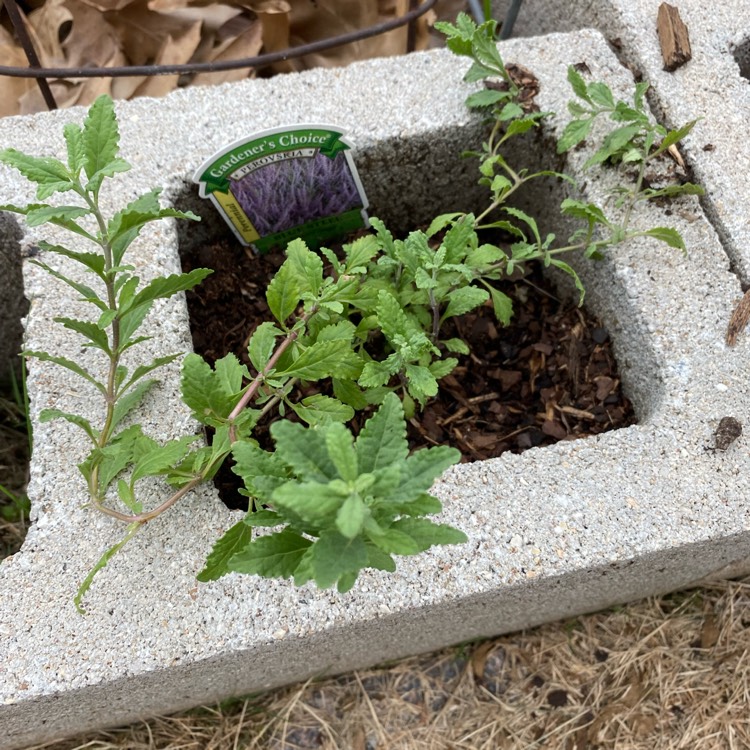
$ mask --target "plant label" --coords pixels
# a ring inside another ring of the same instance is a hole
[[[368,202],[351,155],[350,146],[339,127],[324,125],[306,125],[267,130],[232,143],[202,164],[193,177],[202,198],[210,198],[241,243],[262,252],[285,245],[295,238],[303,238],[310,246],[317,247],[323,242],[368,225],[367,209]]]

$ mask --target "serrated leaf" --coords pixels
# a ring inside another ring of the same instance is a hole
[[[146,375],[156,369],[170,363],[179,357],[179,353],[157,358],[147,365],[142,365],[137,367],[127,382],[122,387],[119,392],[123,394],[134,384]]]
[[[513,313],[512,306],[512,300],[505,294],[489,284],[486,285],[492,300],[494,313],[497,320],[505,326],[509,325]]]
[[[388,572],[395,572],[396,568],[396,564],[389,554],[380,549],[375,544],[366,541],[365,544],[368,555],[367,567]]]
[[[567,79],[573,89],[574,93],[580,98],[590,103],[592,101],[589,97],[586,84],[583,78],[577,71],[574,66],[570,65],[567,70]]]
[[[390,340],[398,336],[409,337],[413,327],[409,322],[400,304],[392,294],[385,290],[380,290],[378,294],[377,313],[377,318],[384,335]],[[414,270],[415,274],[417,269],[415,266]]]
[[[63,128],[63,133],[66,143],[68,162],[68,166],[74,177],[77,177],[83,167],[84,157],[84,151],[82,133],[81,127],[74,123],[67,123]]]
[[[323,263],[319,256],[310,250],[302,239],[298,238],[289,243],[286,250],[287,260],[289,271],[296,280],[300,293],[310,292],[317,297],[323,282]]]
[[[67,277],[49,266],[47,264],[32,258],[29,262],[43,269],[50,275],[62,281],[71,287],[80,294],[83,301],[90,302],[100,309],[106,309],[107,305],[97,294],[92,288]]]
[[[171,441],[161,446],[152,447],[148,454],[138,460],[131,476],[131,485],[137,481],[147,476],[154,476],[164,473],[181,460],[189,449],[190,444],[201,438],[195,435],[189,435]]]
[[[324,427],[325,444],[332,462],[336,467],[338,474],[344,481],[353,482],[358,476],[357,452],[355,452],[352,433],[342,423],[333,423]]]
[[[105,331],[103,330],[94,322],[62,317],[57,317],[53,320],[67,329],[75,332],[87,339],[91,343],[87,346],[92,346],[101,350],[109,356],[111,352],[109,345],[109,339]]]
[[[441,322],[451,317],[462,315],[482,305],[489,297],[488,291],[472,286],[461,287],[447,294],[448,304],[441,318]]]
[[[612,93],[608,86],[602,82],[593,82],[587,86],[588,99],[595,104],[603,108],[614,109],[615,103]]]
[[[274,511],[266,509],[262,509],[248,512],[242,522],[253,528],[258,527],[271,528],[280,525],[283,521],[282,517]]]
[[[351,380],[334,378],[332,382],[333,391],[336,398],[344,404],[349,406],[355,410],[362,410],[369,404],[362,391],[356,383]]]
[[[436,396],[438,389],[438,385],[436,380],[429,368],[421,365],[407,364],[405,368],[405,376],[407,380],[409,392],[423,405],[428,397]]]
[[[40,247],[46,251],[65,256],[77,261],[88,268],[95,273],[104,280],[104,257],[98,253],[89,253],[72,251],[62,246],[54,245],[44,242],[40,242]],[[0,210],[4,210],[1,206]]]
[[[400,555],[415,555],[425,550],[408,534],[395,528],[388,528],[380,535],[370,537],[374,544],[386,553]]]
[[[585,289],[576,271],[568,264],[558,259],[550,259],[550,264],[562,270],[572,278],[579,293],[579,306],[583,304],[585,293]]]
[[[590,133],[593,123],[593,118],[587,119],[578,119],[570,121],[566,126],[561,137],[558,142],[557,147],[557,153],[560,154],[566,152],[586,139]]]
[[[386,394],[380,407],[374,415],[369,418],[357,437],[355,445],[360,473],[373,473],[406,458],[408,454],[408,443],[406,439],[406,428],[402,404],[395,394]]]
[[[138,407],[147,393],[158,381],[155,379],[141,380],[141,381],[118,399],[114,407],[112,421],[112,429],[119,425],[132,410]]]
[[[421,493],[409,501],[396,504],[395,509],[398,513],[411,516],[422,516],[440,513],[442,510],[442,505],[438,499],[427,493]]]
[[[258,537],[245,546],[243,550],[234,554],[227,563],[228,570],[241,573],[258,575],[269,578],[279,577],[288,578],[292,576],[308,548],[312,545],[311,541],[290,530],[286,530],[266,536]]]
[[[466,106],[470,108],[484,108],[492,106],[501,101],[507,100],[511,96],[509,92],[493,90],[494,89],[485,89],[469,95],[466,100]]]
[[[506,138],[525,133],[535,126],[537,121],[536,118],[526,117],[521,119],[517,119],[510,122],[506,129],[505,134]]]
[[[235,400],[231,395],[225,393],[219,386],[215,372],[199,355],[190,353],[186,356],[183,362],[181,380],[183,401],[191,410],[196,419],[205,424],[216,426],[223,423],[234,408]]]
[[[213,272],[211,269],[197,268],[188,273],[174,274],[164,277],[159,277],[153,280],[134,296],[130,304],[126,305],[124,313],[142,305],[150,303],[157,299],[171,297],[177,293],[191,289]]]
[[[358,494],[351,494],[344,502],[341,506],[336,516],[336,526],[340,533],[348,539],[352,539],[360,534],[366,517],[368,513],[368,509]]]
[[[83,155],[83,168],[88,179],[92,180],[96,173],[115,159],[119,146],[119,133],[112,99],[105,94],[96,99],[89,109],[82,131]]]
[[[283,334],[274,323],[267,321],[258,326],[252,335],[248,345],[248,353],[250,360],[258,373],[262,372],[266,366],[272,355],[275,348],[276,337]]]
[[[655,227],[644,232],[638,233],[641,235],[649,236],[667,244],[669,246],[686,252],[686,247],[683,239],[679,232],[673,228],[667,227]]]
[[[244,550],[252,541],[253,532],[251,527],[241,521],[232,526],[227,532],[215,542],[203,568],[196,577],[199,582],[205,583],[209,581],[216,580],[230,572],[229,561],[232,557]]]
[[[75,362],[63,357],[51,355],[45,352],[35,351],[25,351],[24,355],[34,357],[39,360],[52,362],[61,366],[78,375],[92,384],[100,391],[106,394],[106,389],[104,385],[98,381],[87,371]]]
[[[72,180],[64,164],[56,159],[49,157],[32,157],[11,148],[0,151],[0,161],[14,168],[30,181],[35,182],[38,186],[36,193],[38,200],[44,200],[56,192],[65,192],[75,188],[75,184]]]
[[[362,269],[362,273],[373,258],[378,254],[380,247],[379,240],[371,235],[367,235],[356,240],[351,244],[344,247],[344,251],[346,258],[346,272],[349,274],[353,273],[358,269]]]
[[[279,323],[283,324],[294,312],[301,301],[302,291],[299,281],[291,266],[290,261],[286,260],[269,284],[266,291],[266,299],[270,310]]]
[[[336,340],[315,342],[304,351],[287,369],[275,371],[277,376],[294,377],[304,380],[316,380],[328,377],[351,379],[358,377],[362,369],[362,362],[346,340]]]
[[[458,450],[445,446],[438,446],[419,450],[407,458],[403,481],[388,499],[393,502],[408,502],[418,495],[429,490],[436,479],[450,466],[460,461],[461,455]]]
[[[273,505],[282,515],[287,509],[307,523],[311,523],[316,526],[329,525],[333,520],[337,511],[345,499],[345,495],[335,492],[331,484],[322,484],[315,482],[306,482],[290,481],[274,490],[272,498]]]
[[[62,227],[82,236],[91,241],[95,242],[96,238],[73,220],[76,218],[92,214],[90,210],[77,206],[60,206],[34,205],[28,207],[26,214],[27,224],[32,227],[48,223]]]
[[[461,339],[456,338],[452,338],[442,342],[448,351],[454,353],[458,353],[466,355],[469,354],[470,350],[466,342]]]
[[[285,421],[279,421],[271,425],[270,431],[276,445],[276,453],[284,462],[290,466],[298,477],[303,480],[326,483],[339,475],[329,456],[322,438],[322,433],[315,431],[313,427],[307,429],[300,425]]]
[[[458,364],[458,360],[455,358],[448,358],[435,361],[429,365],[429,370],[435,379],[439,380],[452,372]]]
[[[464,215],[462,212],[453,212],[440,215],[434,218],[426,231],[426,235],[429,237],[433,236],[460,217]]]
[[[612,156],[616,155],[632,141],[632,139],[640,133],[642,129],[640,125],[627,125],[610,132],[605,138],[601,147],[584,164],[585,169],[595,164],[602,163]]]
[[[330,587],[343,576],[357,572],[367,565],[368,553],[363,539],[359,536],[352,539],[347,539],[337,531],[327,531],[322,533],[314,545],[311,554],[311,564],[316,584],[322,589]]]
[[[299,417],[308,424],[313,426],[327,424],[332,422],[345,423],[354,417],[354,409],[350,406],[342,403],[337,399],[320,394],[304,398],[299,404],[291,404],[292,408]]]
[[[235,462],[231,470],[244,480],[245,486],[253,495],[266,502],[270,501],[274,490],[290,480],[290,470],[288,464],[284,462],[280,455],[263,450],[249,441],[238,441],[232,447],[232,452]]]
[[[410,517],[400,519],[393,524],[391,528],[401,532],[411,537],[422,551],[429,549],[432,545],[462,544],[469,540],[465,534],[459,530],[445,524],[436,524],[427,519]]]
[[[680,128],[675,130],[669,130],[656,150],[649,155],[649,159],[657,155],[664,152],[672,146],[680,142],[693,128],[698,121],[697,119],[689,122]]]
[[[39,420],[43,423],[56,419],[62,419],[83,429],[95,445],[98,438],[98,432],[94,430],[89,421],[81,416],[65,412],[58,409],[45,409],[40,412]]]

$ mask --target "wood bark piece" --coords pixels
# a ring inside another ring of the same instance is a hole
[[[664,70],[671,72],[688,62],[692,56],[688,31],[687,27],[680,17],[678,8],[664,2],[659,6],[657,18],[657,30],[664,62]]]

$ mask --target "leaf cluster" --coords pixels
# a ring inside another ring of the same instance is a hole
[[[244,441],[234,446],[235,471],[243,480],[247,493],[263,505],[263,510],[251,511],[218,541],[197,579],[207,582],[232,571],[269,577],[294,578],[296,586],[314,580],[318,587],[327,588],[335,584],[341,593],[350,590],[362,568],[372,568],[393,572],[397,566],[392,555],[415,555],[436,544],[457,544],[466,541],[465,535],[452,527],[435,523],[424,517],[441,511],[441,503],[427,492],[436,478],[460,457],[457,450],[445,446],[420,450],[410,457],[401,402],[394,394],[388,394],[375,414],[366,423],[356,439],[342,423],[330,422],[309,428],[287,421],[275,422],[271,428],[276,450],[272,452],[263,451],[252,441]],[[284,528],[253,538],[252,528]]]

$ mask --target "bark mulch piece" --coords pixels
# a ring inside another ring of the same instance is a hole
[[[508,328],[497,323],[490,304],[453,321],[445,336],[460,336],[468,342],[472,354],[462,357],[455,371],[441,381],[441,391],[408,426],[411,447],[450,444],[461,450],[464,462],[496,457],[507,451],[518,452],[634,424],[633,408],[623,393],[607,331],[583,309],[558,301],[552,288],[538,270],[521,280],[503,282],[497,286],[514,299],[514,316]],[[271,318],[265,299],[266,286],[285,258],[281,252],[256,257],[251,251],[228,241],[185,251],[182,259],[184,271],[203,266],[216,271],[187,295],[195,350],[211,363],[232,351],[248,366],[247,343],[258,324]],[[227,467],[216,480],[225,502],[232,507],[243,507],[244,499],[236,494],[237,478]],[[266,424],[259,424],[255,436],[264,447],[271,447]],[[363,421],[366,415],[357,415],[354,426]],[[304,395],[316,392],[316,383]]]

